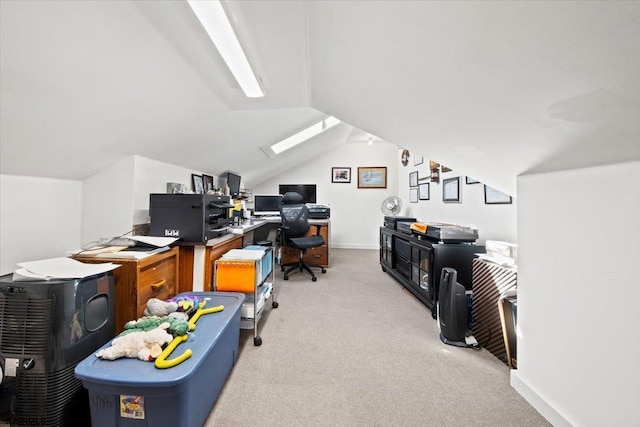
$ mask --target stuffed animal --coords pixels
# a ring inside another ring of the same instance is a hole
[[[147,302],[147,307],[143,314],[146,316],[154,316],[163,317],[168,315],[178,310],[178,306],[177,302],[173,301],[165,301],[155,298],[150,298]]]
[[[162,346],[169,343],[173,340],[173,336],[166,330],[169,326],[169,323],[164,323],[158,327],[147,331],[138,331],[119,336],[113,339],[110,347],[99,350],[95,355],[99,358],[109,360],[114,360],[122,357],[133,358],[137,358],[144,361],[152,361],[162,353]]]
[[[198,309],[202,301],[199,297],[190,295],[180,295],[167,300],[167,302],[174,302],[178,304],[177,312],[183,312],[190,316]]]
[[[186,334],[189,329],[188,319],[183,319],[173,316],[179,313],[172,313],[168,316],[163,317],[149,316],[142,317],[137,320],[128,321],[124,326],[124,331],[119,335],[127,335],[127,334],[139,331],[147,331],[158,327],[165,323],[169,324],[166,330],[174,336],[178,336]]]

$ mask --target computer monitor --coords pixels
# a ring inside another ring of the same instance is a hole
[[[237,198],[240,192],[240,190],[241,176],[238,175],[231,172],[227,172],[227,184],[229,188],[231,198]]]
[[[279,211],[282,198],[282,195],[278,194],[255,194],[254,197],[254,216],[262,216],[279,215],[281,211]]]
[[[303,197],[304,203],[316,203],[316,184],[279,184],[279,192],[282,196],[287,192],[297,192]]]

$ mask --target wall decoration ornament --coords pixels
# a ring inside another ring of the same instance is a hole
[[[405,149],[403,149],[401,156],[401,162],[403,166],[407,166],[408,164],[410,155],[409,150]]]
[[[411,188],[410,191],[410,203],[418,203],[418,188]]]
[[[439,163],[438,163],[434,161],[430,161],[430,176],[431,182],[438,183],[440,175],[439,170]]]

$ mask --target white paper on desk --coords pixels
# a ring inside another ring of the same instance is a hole
[[[112,253],[102,253],[95,255],[95,258],[103,258],[142,259],[152,255],[170,250],[171,249],[167,246],[145,251],[130,251],[124,250]]]
[[[113,270],[121,265],[111,263],[93,264],[86,264],[70,258],[62,257],[49,259],[18,263],[17,265],[33,275],[39,276],[43,279],[52,278],[82,278],[101,273]]]
[[[141,236],[127,236],[127,238],[136,241],[146,244],[155,246],[160,247],[168,246],[178,240],[178,238],[170,237]]]

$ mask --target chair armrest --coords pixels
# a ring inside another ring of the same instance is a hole
[[[320,230],[322,226],[322,224],[311,224],[314,225],[316,228],[316,236],[320,236]]]

